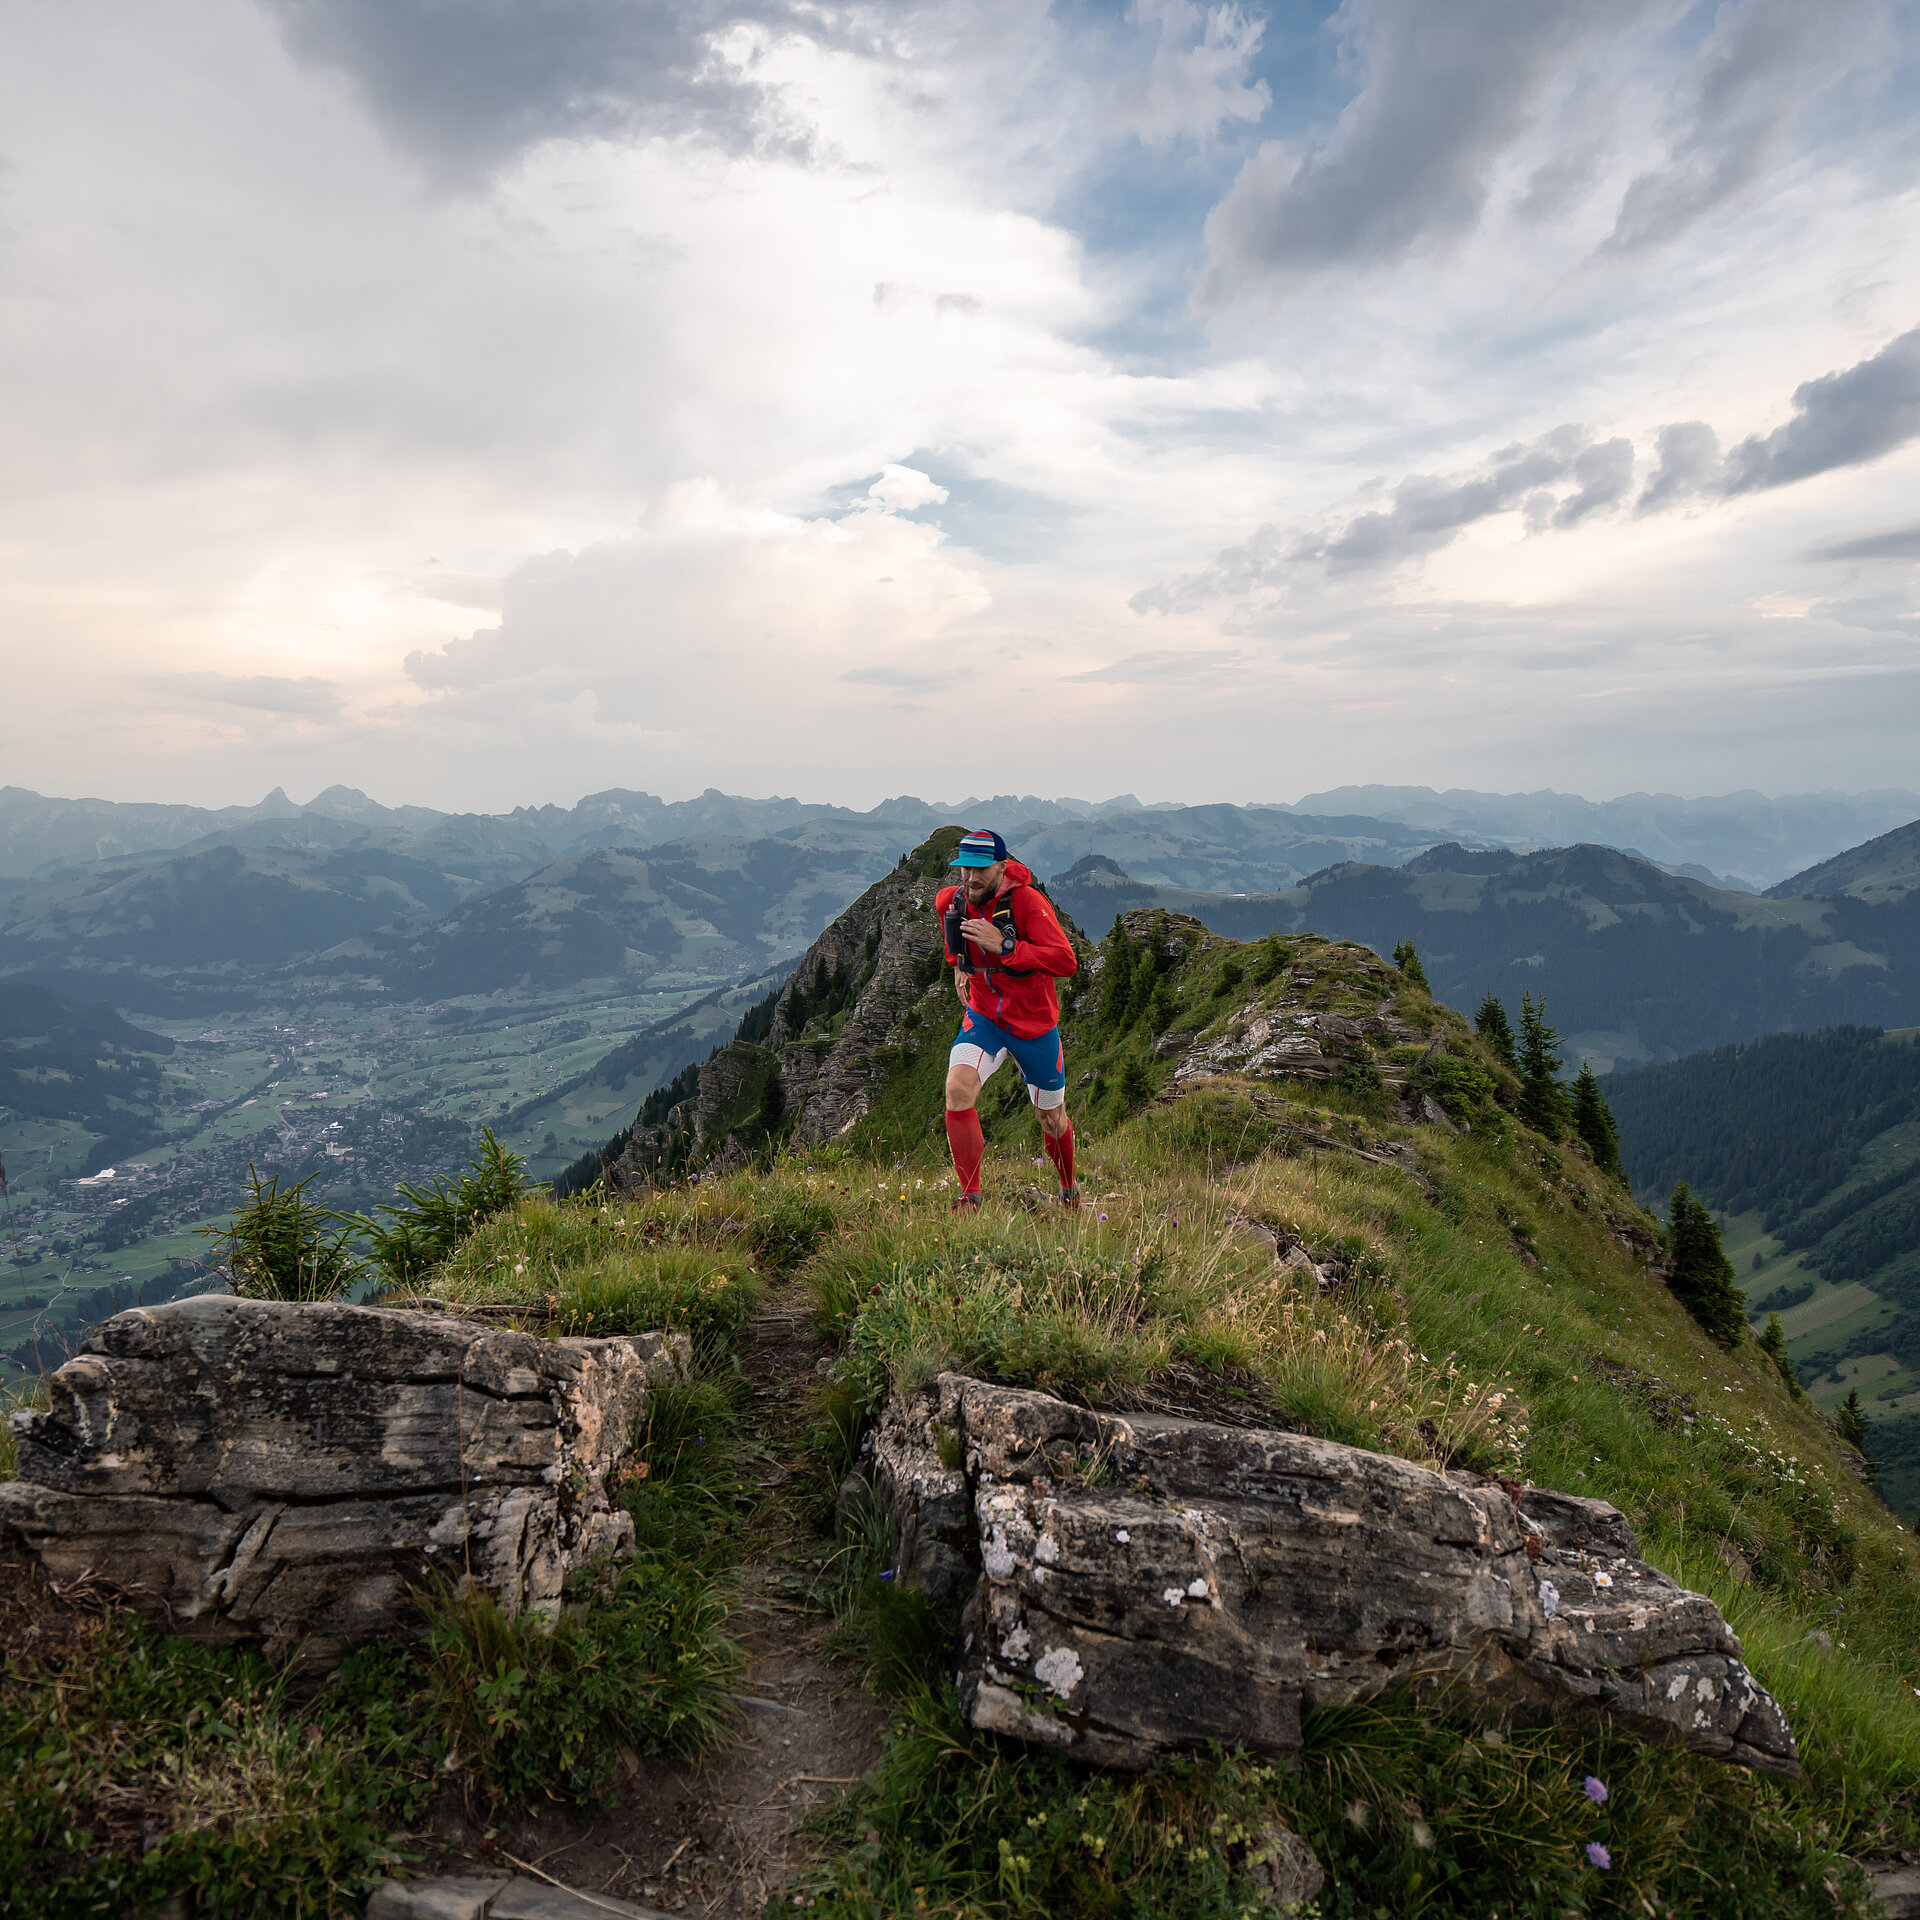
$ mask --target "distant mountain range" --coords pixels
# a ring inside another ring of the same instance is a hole
[[[1550,791],[1519,795],[1363,784],[1305,795],[1294,810],[1315,814],[1368,815],[1422,829],[1438,840],[1500,845],[1524,851],[1583,843],[1611,845],[1694,879],[1759,891],[1858,843],[1920,817],[1920,793],[1899,789],[1846,793],[1831,790],[1772,798],[1751,790],[1690,800],[1676,795],[1638,793],[1598,802]]]
[[[1514,1010],[1524,991],[1542,995],[1567,1044],[1599,1067],[1675,1057],[1727,1042],[1848,1022],[1898,1026],[1920,1021],[1920,892],[1901,892],[1894,877],[1908,870],[1919,825],[1846,855],[1847,891],[1810,897],[1797,877],[1764,896],[1712,887],[1605,847],[1586,845],[1528,854],[1440,845],[1393,869],[1348,861],[1287,890],[1244,897],[1142,884],[1104,856],[1088,856],[1050,882],[1053,898],[1094,935],[1103,933],[1119,910],[1156,906],[1195,915],[1217,932],[1243,939],[1308,930],[1366,944],[1384,954],[1411,938],[1439,998],[1470,1012],[1490,988]]]
[[[705,836],[755,840],[810,825],[877,831],[900,851],[946,821],[993,825],[1029,853],[1036,870],[1056,870],[1093,851],[1118,859],[1139,879],[1232,891],[1278,888],[1342,857],[1396,861],[1437,842],[1531,850],[1586,842],[1617,847],[1695,879],[1759,890],[1920,816],[1920,793],[1898,790],[1768,797],[1752,791],[1705,798],[1636,794],[1599,802],[1549,791],[1520,795],[1379,785],[1341,787],[1288,804],[1206,807],[1143,803],[1130,793],[1101,801],[1002,794],[937,804],[902,795],[863,811],[781,797],[749,799],[713,791],[676,803],[622,788],[590,795],[571,808],[546,806],[488,815],[385,805],[338,784],[301,806],[277,788],[256,806],[221,808],[49,798],[15,787],[0,788],[0,884],[54,877],[53,869],[131,855],[182,851],[217,842],[294,851],[384,846],[489,887],[508,884],[560,859],[601,846],[644,847]],[[1216,854],[1238,848],[1247,860],[1233,877],[1223,877]],[[1313,851],[1329,839],[1345,843],[1340,851]],[[1205,850],[1195,866],[1186,848]],[[1068,828],[1059,839],[1038,830]]]

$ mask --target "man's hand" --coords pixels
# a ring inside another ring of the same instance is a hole
[[[977,946],[989,950],[996,956],[1000,953],[1002,946],[1002,933],[998,925],[990,918],[976,917],[965,921],[961,929],[963,936]]]

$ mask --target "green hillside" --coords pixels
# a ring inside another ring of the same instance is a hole
[[[1312,928],[1389,952],[1402,938],[1414,940],[1436,993],[1451,1005],[1473,1008],[1490,989],[1513,1008],[1524,991],[1543,996],[1565,1041],[1600,1069],[1681,1055],[1767,1033],[1849,1023],[1900,1025],[1920,1021],[1920,894],[1776,898],[1711,887],[1605,847],[1579,846],[1526,854],[1436,846],[1397,868],[1350,863],[1330,868],[1283,892],[1243,898],[1141,885],[1111,861],[1087,861],[1054,878],[1055,896],[1087,925],[1103,925],[1122,908],[1154,906],[1195,915],[1216,931],[1243,939]]]
[[[1778,1312],[1793,1360],[1816,1403],[1831,1411],[1853,1393],[1866,1408],[1870,1453],[1881,1466],[1880,1488],[1892,1506],[1910,1517],[1920,1513],[1920,1032],[1847,1027],[1808,1035],[1783,1035],[1609,1078],[1606,1086],[1620,1126],[1623,1155],[1642,1197],[1658,1201],[1683,1179],[1730,1217],[1727,1244],[1737,1260],[1755,1326]]]
[[[0,1860],[17,1886],[134,1911],[249,1873],[253,1914],[350,1910],[385,1866],[390,1828],[428,1837],[434,1865],[541,1859],[618,1897],[697,1910],[722,1895],[652,1834],[670,1797],[673,1835],[724,1830],[732,1802],[725,1739],[698,1772],[671,1769],[742,1696],[757,1710],[728,1738],[777,1746],[800,1723],[761,1710],[798,1644],[836,1661],[838,1699],[865,1682],[891,1733],[856,1769],[788,1761],[752,1797],[803,1822],[777,1908],[835,1915],[1269,1916],[1256,1839],[1282,1819],[1327,1867],[1324,1915],[1866,1916],[1859,1861],[1920,1847],[1920,1662],[1910,1625],[1920,1583],[1911,1545],[1822,1419],[1751,1339],[1719,1347],[1668,1292],[1659,1226],[1574,1143],[1520,1123],[1515,1080],[1460,1018],[1366,948],[1308,933],[1243,946],[1146,913],[1083,954],[1064,1029],[1086,1207],[1049,1206],[1034,1124],[1018,1085],[990,1082],[985,1210],[954,1216],[938,1093],[955,1007],[928,902],[947,848],[938,844],[863,894],[681,1101],[688,1180],[522,1202],[479,1228],[424,1285],[437,1299],[527,1303],[532,1325],[604,1333],[669,1321],[695,1333],[704,1371],[688,1404],[662,1414],[624,1491],[641,1540],[638,1577],[586,1595],[558,1633],[490,1643],[443,1611],[433,1655],[378,1648],[317,1704],[294,1700],[237,1653],[188,1653],[108,1620],[71,1656],[56,1638],[18,1662],[0,1739],[15,1785],[0,1819]],[[1106,1406],[1284,1426],[1430,1464],[1605,1497],[1627,1512],[1651,1560],[1721,1605],[1797,1733],[1804,1776],[1784,1781],[1572,1723],[1478,1725],[1460,1694],[1310,1714],[1297,1765],[1210,1751],[1133,1778],[1088,1771],[962,1723],[937,1622],[881,1579],[886,1541],[862,1521],[835,1535],[832,1495],[885,1396],[948,1366]],[[274,1769],[249,1824],[221,1831],[159,1793],[159,1755],[218,1783],[233,1776],[211,1706],[224,1698]],[[83,1833],[45,1844],[75,1793],[162,1838],[140,1854]],[[649,1713],[673,1674],[686,1715],[677,1749]],[[761,1667],[737,1678],[710,1638],[719,1615]],[[836,1774],[813,1810],[789,1774]],[[768,1100],[765,1063],[796,1075],[788,1098]],[[838,1063],[828,1110],[810,1062]]]

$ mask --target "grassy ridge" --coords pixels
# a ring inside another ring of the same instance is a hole
[[[575,1711],[605,1681],[606,1715],[662,1699],[654,1743],[677,1752],[719,1732],[727,1571],[748,1514],[728,1459],[730,1351],[773,1275],[800,1270],[837,1352],[817,1437],[827,1482],[886,1393],[957,1365],[1097,1404],[1230,1412],[1437,1464],[1496,1471],[1613,1500],[1634,1521],[1650,1559],[1721,1604],[1800,1737],[1806,1777],[1792,1784],[1570,1728],[1483,1734],[1445,1705],[1387,1701],[1312,1718],[1297,1769],[1208,1754],[1126,1781],[970,1732],[958,1720],[936,1622],[879,1578],[884,1543],[871,1527],[844,1540],[832,1605],[894,1714],[894,1737],[877,1769],[818,1818],[794,1893],[834,1915],[1227,1915],[1268,1913],[1274,1821],[1288,1821],[1332,1870],[1322,1914],[1830,1914],[1855,1910],[1862,1883],[1844,1859],[1920,1845],[1920,1662],[1908,1628],[1917,1594],[1911,1542],[1752,1341],[1724,1353],[1681,1310],[1649,1266],[1654,1224],[1578,1148],[1542,1139],[1497,1105],[1503,1074],[1459,1021],[1358,949],[1209,947],[1166,975],[1156,1014],[1119,1022],[1089,990],[1067,1024],[1086,1207],[1076,1216],[1044,1203],[1051,1181],[1018,1085],[992,1088],[985,1211],[956,1217],[937,1108],[952,990],[936,983],[899,1035],[871,1113],[843,1142],[810,1150],[773,1143],[756,1167],[626,1199],[528,1200],[471,1235],[423,1287],[442,1300],[519,1304],[556,1333],[685,1327],[705,1368],[687,1397],[662,1399],[629,1485],[645,1576],[603,1580],[579,1629],[590,1641],[502,1639],[496,1621],[442,1610],[439,1645],[383,1684],[418,1705],[331,1735],[347,1772],[293,1768],[300,1790],[352,1795],[365,1817],[347,1854],[324,1854],[293,1798],[256,1824],[211,1829],[249,1861],[289,1859],[306,1887],[260,1896],[252,1912],[323,1912],[375,1869],[421,1782],[454,1751],[483,1791],[597,1793]],[[1216,1081],[1169,1104],[1152,1026],[1219,1032],[1242,986],[1311,960],[1316,1005],[1358,1011],[1386,992],[1450,1068],[1435,1078],[1471,1127],[1408,1126],[1380,1079],[1392,1052],[1377,1046],[1337,1083]],[[0,1863],[25,1874],[78,1779],[137,1794],[187,1742],[160,1689],[99,1699],[137,1763],[106,1771],[47,1703],[80,1698],[69,1681],[19,1661],[0,1715],[0,1758],[33,1784],[0,1819]],[[75,1914],[169,1889],[178,1819],[136,1865],[95,1818],[63,1856]],[[242,1660],[148,1639],[118,1624],[146,1660],[190,1660],[269,1701],[274,1681]],[[673,1702],[643,1683],[666,1644],[693,1656],[707,1692]],[[1275,1260],[1275,1245],[1303,1247],[1334,1285]]]

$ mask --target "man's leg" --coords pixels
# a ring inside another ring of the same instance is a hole
[[[946,1127],[960,1191],[961,1206],[979,1206],[981,1173],[984,1156],[984,1134],[975,1108],[982,1082],[977,1068],[956,1062],[950,1065],[946,1083]]]
[[[1041,1106],[1036,1099],[1036,1109],[1043,1131],[1043,1146],[1058,1175],[1063,1201],[1076,1206],[1079,1198],[1075,1170],[1073,1129],[1062,1094],[1057,1105]]]

